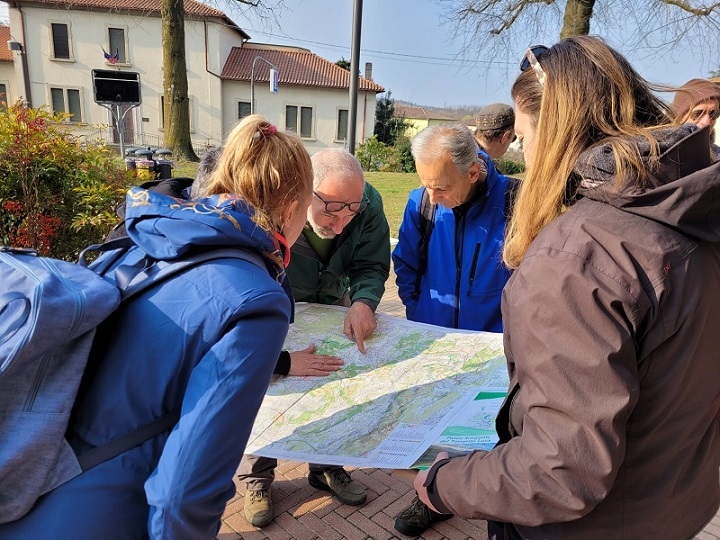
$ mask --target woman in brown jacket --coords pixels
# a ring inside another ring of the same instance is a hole
[[[528,172],[521,185],[504,246],[504,261],[516,270],[505,288],[502,307],[506,353],[511,380],[510,393],[496,423],[502,441],[492,450],[450,460],[439,458],[428,472],[419,474],[414,484],[421,499],[437,512],[490,520],[490,538],[569,539],[659,538],[672,540],[692,538],[714,516],[720,504],[720,421],[720,167],[708,154],[708,132],[689,125],[670,127],[667,107],[623,57],[596,38],[585,36],[565,40],[548,49],[533,47],[511,92],[516,106],[516,134],[523,140]]]

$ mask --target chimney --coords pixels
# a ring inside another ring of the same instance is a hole
[[[372,81],[372,63],[370,62],[366,62],[365,65],[365,70],[364,77],[368,80]]]

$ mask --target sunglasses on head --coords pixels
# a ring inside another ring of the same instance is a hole
[[[520,64],[520,70],[523,72],[532,67],[542,87],[545,83],[545,73],[537,59],[550,49],[543,45],[535,45],[528,48]]]

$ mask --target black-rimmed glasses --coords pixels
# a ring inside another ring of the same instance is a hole
[[[320,196],[317,192],[313,191],[313,193],[320,201],[324,203],[325,211],[332,213],[336,213],[341,211],[347,207],[351,212],[356,213],[363,211],[367,206],[369,202],[366,198],[362,200],[363,201],[346,203],[341,201],[327,201]]]

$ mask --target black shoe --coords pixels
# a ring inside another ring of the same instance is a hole
[[[395,520],[394,528],[403,535],[416,537],[421,535],[431,524],[452,518],[452,514],[441,514],[432,510],[416,496],[410,506],[399,513]]]

